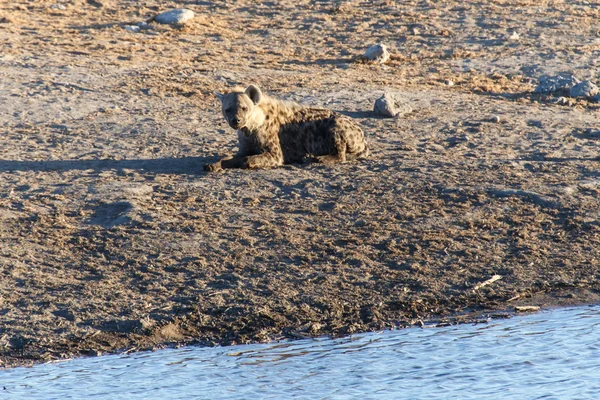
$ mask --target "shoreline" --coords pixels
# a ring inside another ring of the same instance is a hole
[[[598,46],[595,26],[600,10],[592,5],[511,0],[468,4],[461,2],[343,2],[333,7],[327,2],[281,1],[269,6],[244,0],[189,3],[196,16],[181,26],[160,25],[151,19],[161,11],[180,6],[182,2],[84,1],[19,0],[0,4],[0,278],[0,367],[178,343],[222,344],[259,342],[279,337],[349,334],[456,315],[468,310],[498,310],[515,305],[600,303],[600,168],[598,123],[600,106],[592,97],[564,97],[562,92],[534,93],[540,78],[568,71],[580,79],[596,80]],[[330,165],[291,165],[269,170],[233,170],[212,174],[202,172],[202,166],[236,150],[237,138],[222,117],[218,100],[212,94],[255,83],[269,96],[342,112],[360,124],[373,155],[368,160]],[[374,103],[385,92],[404,104],[405,113],[393,119],[374,114]],[[361,59],[367,48],[381,41],[392,55],[383,65]]]
[[[570,291],[558,293],[542,293],[520,301],[518,306],[514,305],[504,308],[500,305],[496,305],[493,309],[478,310],[470,309],[454,315],[436,316],[399,321],[386,321],[381,328],[363,330],[359,328],[352,333],[326,332],[315,333],[305,329],[284,329],[281,333],[270,335],[265,341],[247,341],[243,343],[232,342],[228,339],[222,342],[195,337],[183,338],[179,341],[156,342],[157,338],[141,337],[137,334],[123,339],[130,343],[122,348],[102,349],[93,349],[90,341],[77,350],[78,345],[74,342],[70,353],[62,353],[60,358],[53,358],[43,359],[42,353],[37,354],[33,352],[25,357],[17,352],[10,354],[3,354],[1,358],[2,364],[1,369],[28,367],[56,362],[64,362],[83,357],[93,357],[109,355],[122,355],[142,351],[156,351],[164,349],[191,346],[210,347],[243,344],[268,343],[277,343],[281,341],[310,339],[327,337],[332,339],[357,334],[387,330],[398,330],[412,328],[422,328],[427,329],[468,324],[485,324],[495,320],[509,319],[518,316],[524,316],[540,312],[573,307],[585,307],[600,304],[600,294],[580,289],[577,295]],[[538,310],[525,311],[521,312],[515,309],[520,306],[532,306]],[[164,325],[171,331],[176,327],[181,330],[181,324],[170,324]],[[100,343],[107,338],[100,338],[96,343],[100,348]],[[57,353],[57,349],[46,349],[47,352]],[[474,308],[483,308],[478,306]]]

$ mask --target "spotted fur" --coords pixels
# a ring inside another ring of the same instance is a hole
[[[239,145],[238,153],[232,157],[226,157],[215,163],[205,165],[205,171],[216,171],[225,168],[264,168],[281,166],[285,163],[298,163],[309,157],[320,162],[342,162],[349,158],[367,158],[369,153],[363,132],[356,122],[350,118],[330,110],[310,108],[291,102],[285,102],[263,95],[258,87],[251,85],[245,90],[236,90],[226,95],[216,94],[222,104],[223,115],[230,126],[237,130]]]

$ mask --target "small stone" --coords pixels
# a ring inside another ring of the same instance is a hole
[[[174,9],[161,13],[154,17],[154,21],[163,24],[183,24],[195,16],[194,12],[188,9]]]
[[[600,92],[598,88],[592,81],[586,80],[577,84],[570,89],[570,97],[591,97],[596,95]]]
[[[375,101],[374,110],[375,114],[385,117],[393,118],[401,114],[405,114],[411,112],[412,108],[404,102],[402,102],[397,94],[388,93],[384,93],[384,95]]]
[[[538,86],[534,89],[534,93],[542,93],[563,92],[567,92],[574,86],[580,82],[576,77],[570,74],[560,74],[555,76],[544,76],[540,78]]]
[[[388,61],[390,57],[387,47],[383,44],[377,44],[368,48],[364,55],[368,60],[374,61],[380,64],[382,64]]]
[[[507,40],[510,41],[518,41],[520,39],[520,35],[515,31],[507,37]]]
[[[498,123],[502,120],[501,119],[499,116],[495,115],[490,118],[490,121],[494,123]]]
[[[587,128],[584,133],[589,138],[596,138],[594,139],[600,138],[600,131],[594,130],[590,128]]]
[[[560,105],[564,105],[568,104],[568,100],[565,97],[561,96],[555,102],[555,103]]]
[[[142,29],[138,26],[132,25],[127,25],[126,27],[125,25],[125,30],[129,31],[130,32],[138,32]]]
[[[62,4],[54,4],[50,6],[51,9],[60,10],[66,10],[66,6],[65,6]]]
[[[536,312],[540,310],[540,307],[538,306],[516,306],[515,309],[516,312]]]
[[[447,86],[454,86],[455,83],[452,80],[448,79],[449,80],[445,80],[444,84]]]

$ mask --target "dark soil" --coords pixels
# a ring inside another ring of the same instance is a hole
[[[593,80],[600,49],[597,36],[600,8],[577,1],[445,1],[285,1],[266,3],[246,1],[20,1],[0,3],[0,366],[8,367],[71,357],[194,343],[205,345],[245,343],[312,336],[341,335],[431,322],[454,323],[504,316],[516,305],[550,306],[600,302],[600,260],[598,105],[582,98],[556,103],[556,96],[532,94],[538,77],[566,70]],[[214,92],[253,82],[270,95],[334,109],[354,117],[363,127],[374,154],[370,160],[329,166],[312,164],[253,171],[202,172],[202,165],[235,150],[236,134],[223,122]],[[123,29],[174,6],[194,9],[198,16],[184,27],[151,26],[136,33]],[[386,89],[409,101],[414,112],[395,119],[381,119],[371,112],[374,102]],[[393,56],[385,66],[365,63],[359,55],[376,42],[387,43]],[[502,279],[480,286],[497,274]],[[516,29],[520,39],[508,39]]]

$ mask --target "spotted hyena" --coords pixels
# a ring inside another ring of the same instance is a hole
[[[239,149],[234,157],[226,157],[215,163],[205,165],[205,171],[216,171],[225,168],[263,168],[280,166],[286,163],[301,163],[307,156],[319,162],[329,162],[344,161],[348,158],[366,158],[369,154],[363,131],[351,118],[326,109],[309,108],[292,102],[285,102],[263,95],[257,86],[251,85],[245,90],[235,90],[228,94],[216,94],[222,104],[223,115],[231,127],[238,131]]]

